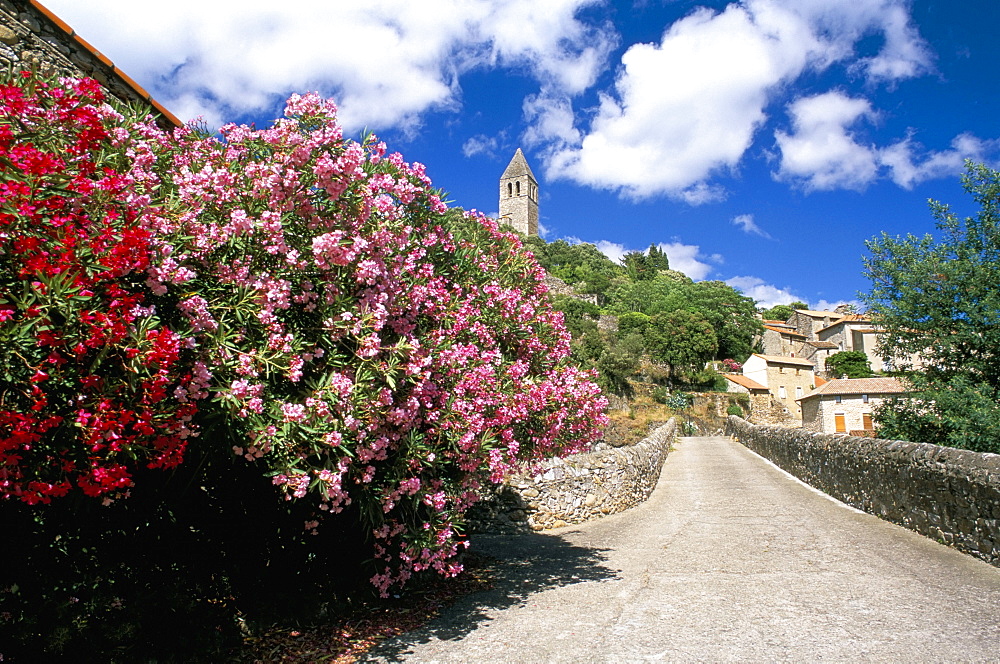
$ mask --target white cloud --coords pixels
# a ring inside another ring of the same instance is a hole
[[[877,155],[872,147],[859,144],[848,128],[862,119],[875,120],[876,116],[868,100],[849,97],[838,90],[797,100],[788,107],[795,133],[775,132],[775,138],[781,153],[781,164],[775,177],[780,180],[800,183],[806,190],[827,190],[843,188],[861,190],[874,180],[877,174]]]
[[[714,268],[705,260],[717,263],[722,263],[722,256],[715,254],[707,257],[701,254],[700,248],[696,245],[685,245],[676,241],[671,243],[658,243],[658,248],[666,254],[669,261],[670,269],[679,271],[696,281],[705,279]]]
[[[772,239],[771,236],[757,225],[752,214],[741,214],[733,218],[732,223],[740,228],[744,232],[748,234],[757,235],[766,239]]]
[[[906,189],[911,189],[916,185],[930,179],[951,176],[963,171],[965,159],[971,159],[978,162],[987,161],[987,155],[1000,150],[1000,140],[983,140],[964,132],[952,140],[950,150],[928,152],[921,154],[923,148],[909,137],[881,150],[879,154],[879,162],[889,169],[891,179],[898,185]]]
[[[681,272],[693,280],[703,280],[713,269],[711,263],[722,263],[724,259],[721,255],[717,254],[706,256],[702,254],[699,245],[686,245],[678,241],[668,243],[658,243],[657,247],[667,255],[670,269]],[[599,240],[593,244],[612,261],[620,263],[625,254],[632,251],[646,252],[648,249],[630,249],[621,244],[605,240]],[[581,242],[577,237],[565,238],[567,242],[574,243]]]
[[[480,134],[470,138],[463,144],[462,149],[464,156],[471,157],[480,154],[491,156],[495,155],[498,145],[498,139],[495,137],[490,137]]]
[[[906,190],[930,179],[953,176],[963,171],[964,160],[985,161],[1000,150],[1000,140],[984,140],[968,133],[959,134],[951,141],[951,150],[927,151],[910,136],[886,147],[862,144],[849,128],[864,120],[876,120],[877,116],[867,99],[849,97],[839,90],[796,100],[789,107],[794,133],[778,131],[774,135],[781,155],[779,170],[772,175],[778,180],[795,183],[808,191],[817,190],[848,189],[861,190],[879,178],[887,177]]]
[[[148,3],[131,0],[46,0],[49,7],[135,78],[151,82],[153,96],[184,119],[201,113],[211,126],[242,113],[271,112],[289,92],[315,90],[336,98],[343,122],[350,132],[365,126],[415,128],[428,110],[455,110],[460,104],[459,75],[477,67],[510,67],[529,72],[545,86],[573,95],[592,85],[617,37],[607,26],[586,24],[575,18],[578,10],[601,0],[421,0],[371,0],[361,3],[320,0],[286,0],[277,3],[260,0],[214,0],[209,11],[202,0],[176,0],[167,13]]]
[[[552,119],[545,113],[528,113],[528,119],[541,120],[530,130],[536,139],[547,138],[551,143],[545,164],[549,178],[564,178],[596,188],[614,190],[631,199],[663,194],[695,204],[720,198],[724,192],[707,181],[715,174],[736,170],[767,115],[765,110],[772,98],[806,71],[818,71],[840,61],[866,74],[871,81],[891,81],[925,72],[931,66],[927,48],[910,21],[904,0],[856,0],[834,3],[824,0],[744,0],[717,12],[701,8],[671,25],[657,44],[635,44],[625,52],[613,92],[601,95],[599,107],[587,131],[577,136],[561,112],[557,130],[548,130]],[[858,59],[854,47],[863,37],[882,34],[886,44],[876,56]],[[560,108],[569,102],[565,99],[546,109]]]
[[[766,282],[758,277],[748,276],[739,276],[725,280],[726,284],[743,292],[744,295],[754,300],[760,309],[769,308],[781,304],[788,304],[795,301],[805,301],[800,297],[796,295],[786,288],[780,288]]]
[[[613,261],[620,264],[625,254],[631,250],[627,249],[621,244],[611,242],[604,240],[600,240],[594,243],[598,250],[600,251]]]

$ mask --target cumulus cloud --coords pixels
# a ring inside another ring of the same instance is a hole
[[[873,180],[877,173],[877,153],[872,147],[860,144],[847,128],[863,119],[875,119],[875,114],[867,100],[849,97],[838,90],[797,100],[788,107],[795,133],[776,132],[775,138],[781,153],[780,168],[774,176],[780,180],[798,182],[807,190],[827,190],[843,188],[861,190]]]
[[[805,301],[786,288],[780,288],[766,282],[762,279],[752,276],[738,276],[725,280],[726,284],[741,291],[746,296],[754,300],[760,309],[769,308],[781,304],[787,304],[797,301]]]
[[[203,115],[211,125],[244,113],[269,112],[292,91],[317,90],[338,100],[343,124],[352,132],[364,126],[409,128],[418,127],[422,113],[432,110],[453,110],[460,106],[459,75],[478,67],[509,67],[528,72],[546,86],[573,95],[592,85],[617,37],[610,28],[578,21],[578,11],[600,0],[422,0],[372,0],[362,3],[330,2],[326,0],[286,0],[277,3],[260,0],[215,0],[208,16],[201,0],[176,0],[168,13],[135,0],[47,0],[47,5],[136,78],[153,82],[151,93],[179,116]]]
[[[658,243],[657,247],[667,255],[671,269],[681,272],[693,280],[704,280],[713,270],[712,263],[718,264],[723,262],[723,256],[716,254],[705,256],[697,245],[686,245],[678,241],[668,243]],[[625,254],[632,251],[646,251],[646,249],[630,249],[621,244],[605,240],[601,240],[593,243],[599,250],[614,262],[620,263]],[[579,242],[578,238],[567,238],[568,242]]]
[[[793,183],[808,191],[842,189],[862,190],[877,179],[887,177],[900,187],[909,189],[929,179],[951,176],[961,172],[966,159],[986,161],[1000,149],[1000,140],[984,140],[968,133],[960,134],[952,140],[950,150],[928,151],[909,136],[886,147],[862,143],[851,129],[864,120],[874,121],[878,117],[866,99],[850,97],[837,90],[819,95],[797,99],[788,108],[793,128],[792,134],[778,130],[774,135],[780,152],[780,168],[772,175],[779,180]]]
[[[984,140],[964,132],[951,141],[951,150],[935,151],[926,151],[909,137],[879,151],[879,162],[889,170],[889,177],[898,185],[908,190],[926,180],[953,175],[962,171],[966,159],[981,162],[988,161],[988,155],[994,155],[1000,148],[1000,140]]]
[[[532,131],[552,142],[546,158],[546,172],[549,178],[563,178],[637,199],[663,194],[695,204],[719,199],[725,193],[708,181],[715,173],[735,171],[767,117],[766,108],[775,95],[807,71],[820,71],[839,61],[864,74],[871,82],[892,81],[926,72],[932,64],[927,47],[911,23],[904,0],[858,0],[847,3],[831,3],[826,0],[746,0],[716,12],[702,7],[668,27],[659,43],[633,45],[624,53],[613,92],[603,94],[588,130],[580,132],[562,120],[552,132],[545,128],[552,121],[549,113],[537,111],[527,117],[539,119]],[[883,35],[885,45],[877,55],[864,59],[855,57],[855,45],[869,35]],[[568,104],[567,98],[551,102],[543,109],[551,112]]]
[[[470,138],[463,144],[462,149],[464,156],[471,157],[480,154],[484,154],[488,156],[494,156],[498,147],[498,139],[495,137],[490,137],[480,134]]]
[[[732,223],[740,228],[745,233],[753,235],[757,235],[766,239],[772,239],[771,236],[757,225],[752,214],[741,214],[733,218]]]

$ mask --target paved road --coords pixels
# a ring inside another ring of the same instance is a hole
[[[683,438],[665,463],[658,487],[647,503],[622,514],[544,534],[479,537],[472,546],[498,559],[499,580],[493,590],[466,597],[425,628],[386,643],[371,658],[376,661],[469,662],[814,661],[1000,661],[1000,570],[907,530],[856,511],[807,488],[727,438]]]

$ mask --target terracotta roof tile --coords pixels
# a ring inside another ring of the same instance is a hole
[[[799,400],[803,400],[820,396],[855,395],[868,394],[873,395],[896,394],[903,394],[907,392],[903,384],[895,378],[885,377],[875,378],[847,379],[838,379],[829,381]]]
[[[782,356],[777,356],[758,354],[754,354],[754,356],[761,357],[770,364],[780,364],[793,365],[813,368],[813,363],[808,360],[802,358]]]
[[[805,343],[815,348],[822,349],[833,349],[839,347],[836,343],[827,341],[806,341]]]
[[[801,313],[811,317],[818,318],[825,318],[838,319],[842,315],[835,312],[827,311],[799,310],[795,310],[796,313]]]
[[[723,374],[725,378],[737,384],[749,389],[767,391],[768,388],[745,376],[738,374]]]
[[[62,30],[71,38],[83,47],[121,79],[140,98],[148,103],[169,123],[175,127],[180,127],[184,124],[173,114],[154,99],[147,91],[121,70],[115,66],[113,62],[75,32],[72,27],[63,21],[50,10],[45,7],[37,0],[29,0],[30,5],[42,14],[55,25]]]
[[[805,339],[805,335],[800,334],[789,329],[784,329],[776,327],[769,325],[764,325],[765,329],[766,329],[782,334],[790,336],[799,337]]]

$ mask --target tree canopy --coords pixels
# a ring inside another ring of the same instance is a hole
[[[862,351],[843,351],[833,354],[827,358],[826,363],[827,370],[836,378],[840,378],[845,376],[850,379],[870,377],[874,375],[871,369],[870,363],[866,354]]]
[[[878,349],[893,369],[908,374],[913,391],[909,398],[892,402],[878,413],[881,435],[1000,453],[1000,288],[1000,172],[968,161],[963,186],[980,208],[976,216],[961,218],[947,205],[933,200],[929,205],[941,237],[891,236],[884,233],[866,243],[871,255],[865,258],[865,271],[872,284],[871,291],[862,296],[881,334]]]

